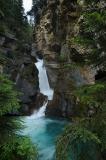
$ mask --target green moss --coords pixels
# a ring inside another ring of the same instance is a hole
[[[102,31],[102,28],[106,27],[106,11],[98,12],[97,11],[93,12],[84,14],[84,19],[85,31],[90,31],[88,32],[92,31],[90,32],[95,31],[99,31],[101,29]]]
[[[73,43],[82,44],[80,45],[86,46],[91,45],[95,42],[89,37],[89,38],[81,36],[78,36],[74,38],[70,41]]]

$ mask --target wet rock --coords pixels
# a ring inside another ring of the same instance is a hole
[[[34,63],[35,63],[36,59],[33,60],[31,54],[31,45],[23,42],[21,46],[17,46],[20,44],[17,44],[17,40],[14,35],[8,33],[8,34],[0,36],[0,56],[3,55],[5,60],[5,63],[1,64],[1,56],[0,59],[0,73],[8,74],[8,76],[16,85],[16,87],[20,93],[20,103],[21,107],[19,112],[10,113],[14,115],[25,114],[23,115],[31,113],[30,112],[30,105],[35,104],[35,100],[37,96],[39,90],[38,75],[38,71]]]
[[[83,47],[76,45],[75,45],[71,42],[72,38],[76,36],[79,31],[78,21],[82,18],[80,17],[79,16],[80,10],[80,6],[78,6],[77,1],[78,0],[48,0],[45,6],[46,7],[42,7],[42,13],[44,14],[40,14],[39,23],[36,24],[35,39],[36,39],[35,43],[37,50],[38,54],[40,52],[43,56],[47,72],[49,78],[50,86],[55,89],[54,90],[54,96],[53,101],[49,102],[47,107],[46,114],[48,116],[59,116],[71,118],[70,117],[75,114],[73,109],[75,105],[75,102],[73,98],[72,92],[74,88],[83,85],[89,84],[93,84],[95,81],[95,71],[89,66],[76,66],[75,67],[73,62],[77,62],[75,55],[77,54],[78,60],[82,61],[82,55],[87,53],[86,52]]]
[[[3,45],[5,41],[5,37],[1,36],[0,37],[0,46],[2,46]]]
[[[31,56],[36,59],[36,51],[37,49],[35,44],[32,44]]]
[[[65,97],[67,96],[63,93],[56,93],[56,91],[54,97],[53,101],[50,101],[47,106],[46,112],[46,116],[58,117],[62,117],[71,119],[71,116],[74,116],[74,111],[73,109],[74,105],[74,101],[68,98]]]
[[[36,109],[39,109],[42,105],[43,107],[43,105],[47,98],[48,97],[40,93],[38,93],[36,97],[35,106]]]
[[[31,102],[31,98],[30,97],[34,96],[36,93],[36,87],[35,86],[30,84],[26,79],[21,79],[21,77],[18,81],[17,85],[17,89],[18,87],[19,89],[22,93],[22,96],[20,98],[23,104],[24,103],[30,103]]]
[[[29,64],[29,60],[26,64],[25,62],[25,60],[23,66],[22,64],[19,72],[17,75],[16,80],[16,85],[19,90],[20,91],[22,92],[22,96],[20,98],[23,104],[31,103],[32,101],[31,97],[35,96],[37,93],[39,88],[38,83],[38,72],[34,64],[30,63]]]
[[[32,115],[35,110],[39,110],[40,108],[41,107],[42,107],[44,103],[47,98],[47,97],[42,94],[38,92],[37,94],[36,92],[36,95],[29,97],[31,98],[31,102],[29,103],[23,104],[20,110],[20,113],[24,115],[28,115],[28,116]]]

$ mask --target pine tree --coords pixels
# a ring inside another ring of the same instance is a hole
[[[73,93],[72,93],[76,100],[76,103],[74,107],[74,111],[76,115],[72,118],[72,122],[73,123],[68,126],[67,126],[62,135],[58,138],[57,142],[56,157],[57,160],[93,160],[104,160],[105,158],[106,146],[106,98],[105,100],[106,94],[106,82],[102,79],[103,80],[99,79],[94,85],[89,85],[80,87],[74,89]],[[101,5],[101,1],[99,0],[85,0],[85,9],[82,10],[82,20],[81,20],[79,25],[80,27],[79,32],[77,36],[73,38],[72,43],[79,44],[82,46],[85,51],[86,55],[80,55],[83,57],[85,66],[87,64],[94,66],[92,67],[97,67],[104,72],[106,71],[106,34],[105,36],[106,30],[106,15],[105,6]],[[79,57],[77,57],[78,61],[75,61],[76,65],[77,65],[79,61]]]
[[[14,111],[16,112],[19,107],[18,93],[15,90],[13,83],[9,80],[8,79],[6,76],[0,75],[0,159],[3,160],[15,160],[13,159],[21,160],[25,160],[23,159],[29,160],[33,160],[37,159],[38,153],[37,155],[37,150],[35,146],[33,146],[28,138],[17,134],[17,130],[18,131],[23,127],[20,121],[13,117],[9,116],[7,116],[8,113],[12,113]]]

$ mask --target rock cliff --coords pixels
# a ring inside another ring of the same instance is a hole
[[[42,103],[43,96],[42,96],[38,95],[39,91],[38,77],[38,73],[37,68],[36,69],[34,62],[35,64],[36,58],[32,56],[31,57],[32,51],[32,49],[31,44],[26,43],[24,42],[20,44],[18,39],[12,34],[11,33],[7,33],[5,34],[0,34],[0,73],[7,74],[11,80],[15,83],[16,87],[20,93],[20,103],[21,107],[20,109],[20,113],[14,113],[17,114],[30,114],[32,111],[36,106],[36,103],[38,106],[37,100],[39,96],[41,97],[41,104],[38,104],[41,106],[43,102]]]
[[[51,87],[55,90],[54,95],[53,101],[49,102],[46,113],[47,115],[56,116],[70,117],[73,113],[73,108],[75,103],[71,92],[73,89],[75,87],[86,84],[91,84],[95,82],[95,71],[90,67],[92,66],[79,65],[79,62],[83,63],[82,53],[83,54],[87,53],[86,52],[81,46],[76,45],[72,43],[72,38],[76,36],[78,34],[80,21],[83,18],[80,16],[81,8],[82,3],[83,5],[83,1],[82,1],[78,4],[76,0],[47,0],[43,1],[39,1],[43,3],[42,4],[39,8],[39,3],[34,4],[35,21],[36,21],[34,37],[35,41],[36,54],[41,55],[44,59]],[[76,67],[75,62],[77,62],[77,66]]]

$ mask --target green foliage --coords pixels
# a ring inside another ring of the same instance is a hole
[[[101,107],[106,106],[105,98],[106,94],[106,84],[100,83],[102,84],[96,84],[92,85],[84,86],[80,88],[78,88],[78,89],[75,93],[80,100],[80,102],[86,105],[92,106],[95,107]]]
[[[74,124],[67,126],[63,133],[58,139],[57,147],[56,152],[57,150],[56,159],[59,160],[90,160],[98,160],[94,157],[98,157],[96,156],[100,155],[96,153],[97,155],[95,156],[95,153],[96,150],[99,146],[101,142],[99,138],[94,134],[88,130],[80,126],[78,126]]]
[[[86,86],[79,88],[78,89],[75,93],[76,96],[79,100],[78,105],[79,107],[77,108],[78,116],[80,117],[84,117],[85,120],[86,118],[86,122],[89,129],[97,134],[101,141],[102,147],[104,151],[106,148],[106,99],[105,101],[106,93],[106,83],[100,83],[102,84],[98,84],[87,86]]]
[[[7,113],[17,110],[19,107],[19,100],[17,99],[18,93],[15,91],[13,83],[4,76],[0,75],[0,116],[1,116]]]
[[[20,120],[18,120],[14,117],[9,115],[12,114],[18,113],[18,110],[20,106],[18,96],[19,98],[20,93],[17,92],[15,87],[12,81],[9,80],[8,77],[4,76],[5,75],[0,75],[0,160],[37,160],[38,157],[36,145],[35,147],[27,137],[17,135],[17,131],[18,131],[23,127],[21,124]],[[16,41],[17,45],[17,50],[14,51],[14,53],[24,53],[20,51],[20,46],[21,46],[25,46],[26,43],[30,44],[32,39],[31,37],[32,35],[32,29],[30,25],[28,23],[27,18],[24,14],[23,4],[22,0],[0,0],[0,35],[7,36],[8,38],[8,33],[14,35],[14,37],[18,40]],[[0,55],[0,64],[4,65],[8,63],[11,59],[6,57],[1,52]],[[19,47],[17,43],[21,43]]]
[[[18,146],[17,144],[17,148],[16,152],[18,157],[20,157],[20,159],[24,159],[23,160],[25,159],[28,160],[37,160],[38,158],[38,152],[36,147],[32,145],[32,144],[29,139],[24,137],[25,138],[20,137],[17,142]]]
[[[5,64],[6,60],[2,53],[0,51],[0,64]]]
[[[0,3],[0,9],[2,12],[4,16],[3,17],[2,19],[1,17],[1,21],[4,21],[10,28],[15,27],[12,25],[16,25],[18,24],[17,28],[18,27],[20,22],[20,26],[23,22],[23,11],[22,4],[22,0],[17,0],[19,1],[15,0],[1,0]]]
[[[97,32],[101,30],[104,30],[106,26],[106,11],[99,12],[95,11],[96,12],[86,13],[84,15],[84,20],[83,24],[85,25],[85,31],[90,32]]]
[[[101,7],[101,2],[97,0],[92,1],[90,0],[85,0],[85,2],[87,2],[85,6],[87,7],[82,11],[82,19],[80,22],[79,26],[80,26],[79,30],[79,34],[71,40],[71,42],[78,45],[78,44],[82,46],[83,50],[85,50],[85,55],[83,55],[84,58],[86,63],[89,64],[93,65],[95,68],[95,66],[99,66],[102,70],[106,70],[106,34],[106,13],[105,8]]]
[[[23,160],[37,160],[38,158],[38,153],[36,147],[32,145],[32,144],[28,138],[26,137],[17,137],[17,136],[15,137],[14,135],[13,139],[9,140],[8,143],[4,143],[3,145],[0,145],[1,152],[0,155],[1,160],[12,160],[16,159]]]
[[[33,31],[31,26],[27,23],[23,28],[20,33],[18,31],[18,37],[24,41],[26,43],[31,44],[32,42],[32,36],[33,32],[31,31]],[[21,44],[22,46],[22,43]]]
[[[57,142],[56,155],[56,159],[59,160],[100,160],[104,160],[104,154],[106,150],[106,82],[101,81],[103,82],[79,87],[72,92],[71,90],[71,94],[73,95],[76,100],[73,112],[76,114],[72,117],[72,124],[68,126],[67,127],[64,131],[62,135],[58,138]],[[85,54],[85,56],[83,53],[81,60],[85,59],[83,60],[84,64],[89,64],[95,67],[95,66],[99,67],[102,71],[106,71],[106,12],[102,5],[102,8],[99,0],[85,0],[85,5],[82,11],[82,18],[80,21],[79,26],[80,26],[78,35],[72,39],[71,38],[71,43],[77,45],[82,48],[82,49]],[[76,63],[76,67],[78,65],[79,61],[79,57],[75,51],[71,59]],[[77,58],[72,59],[74,58],[76,54]],[[78,59],[78,61],[75,60]]]
[[[75,43],[80,44],[86,47],[86,46],[91,45],[93,44],[93,40],[89,38],[89,39],[85,37],[78,36],[72,39],[72,43]]]
[[[23,40],[28,42],[28,36],[30,40],[32,35],[31,27],[28,23],[27,17],[26,17],[24,13],[23,4],[22,0],[0,0],[0,14],[1,12],[0,20],[0,24],[1,24],[0,28],[0,32],[1,34],[5,34],[9,32],[10,33],[15,34],[18,39]]]
[[[106,93],[106,84],[105,83],[101,83],[97,84],[80,87],[77,90],[73,91],[73,94],[76,98],[76,106],[74,107],[75,117],[72,118],[74,123],[67,127],[63,134],[60,136],[57,142],[57,160],[61,159],[64,160],[74,160],[97,160],[101,159],[101,154],[105,151],[106,147],[106,99],[105,101]]]
[[[9,113],[16,112],[19,107],[19,102],[18,98],[17,98],[19,94],[15,90],[13,83],[9,80],[8,79],[6,76],[0,75],[0,159],[3,160],[15,160],[13,159],[22,160],[37,160],[38,155],[36,146],[33,146],[29,139],[27,137],[19,136],[17,135],[17,131],[18,131],[23,127],[21,122],[15,118],[14,117],[4,116],[4,115]]]
[[[0,64],[3,65],[4,65],[11,61],[10,59],[1,52],[0,53]]]

